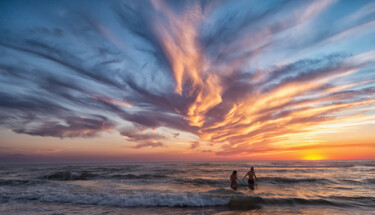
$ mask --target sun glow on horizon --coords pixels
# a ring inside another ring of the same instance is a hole
[[[317,154],[310,154],[305,156],[304,155],[303,160],[322,160],[326,159],[322,156]]]

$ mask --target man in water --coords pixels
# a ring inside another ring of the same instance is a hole
[[[255,180],[257,180],[257,178],[253,167],[251,167],[250,171],[248,171],[246,175],[242,178],[245,179],[247,175],[249,177],[248,180],[248,184],[250,189],[254,190]]]

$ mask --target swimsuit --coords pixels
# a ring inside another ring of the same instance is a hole
[[[232,177],[231,175],[231,185],[230,185],[232,189],[236,189],[238,186],[237,182],[236,177]]]
[[[250,185],[254,185],[255,183],[254,179],[248,179],[248,184]]]

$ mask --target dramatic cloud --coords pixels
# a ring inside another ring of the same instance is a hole
[[[151,140],[149,139],[154,140],[164,139],[165,137],[161,135],[157,134],[149,133],[144,133],[144,131],[135,131],[125,130],[121,132],[121,135],[126,138],[132,141],[138,142],[136,141]]]
[[[196,149],[198,146],[199,148],[200,142],[192,142],[190,148],[192,149]]]
[[[374,47],[372,39],[375,35],[373,3],[355,2],[344,15],[338,11],[345,2],[325,0],[319,1],[204,1],[197,1],[106,1],[93,3],[89,10],[81,3],[59,1],[47,2],[41,7],[34,6],[28,1],[0,3],[0,125],[17,133],[40,136],[65,137],[92,137],[106,131],[117,130],[132,148],[162,147],[187,133],[195,136],[198,141],[185,141],[193,150],[200,146],[199,139],[217,146],[213,151],[222,156],[284,150],[291,139],[298,140],[298,135],[307,135],[322,130],[333,133],[338,131],[337,125],[373,124],[375,99]],[[161,133],[160,128],[170,130],[171,136]],[[19,10],[22,3],[26,9]],[[212,152],[206,148],[201,152]]]
[[[164,144],[158,141],[145,141],[145,142],[137,144],[137,145],[131,147],[137,149],[141,148],[150,147],[154,148],[155,147],[164,147]]]
[[[92,116],[95,118],[72,117],[68,117],[65,121],[61,123],[52,121],[44,122],[38,126],[32,126],[29,130],[25,124],[22,128],[16,128],[12,130],[17,133],[22,133],[32,135],[45,136],[62,137],[60,138],[67,137],[89,137],[94,136],[98,133],[102,131],[109,130],[113,128],[113,124],[104,117],[96,116]]]

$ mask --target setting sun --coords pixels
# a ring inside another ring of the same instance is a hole
[[[325,158],[323,156],[315,154],[310,154],[312,155],[307,155],[303,157],[303,160],[322,160]]]

